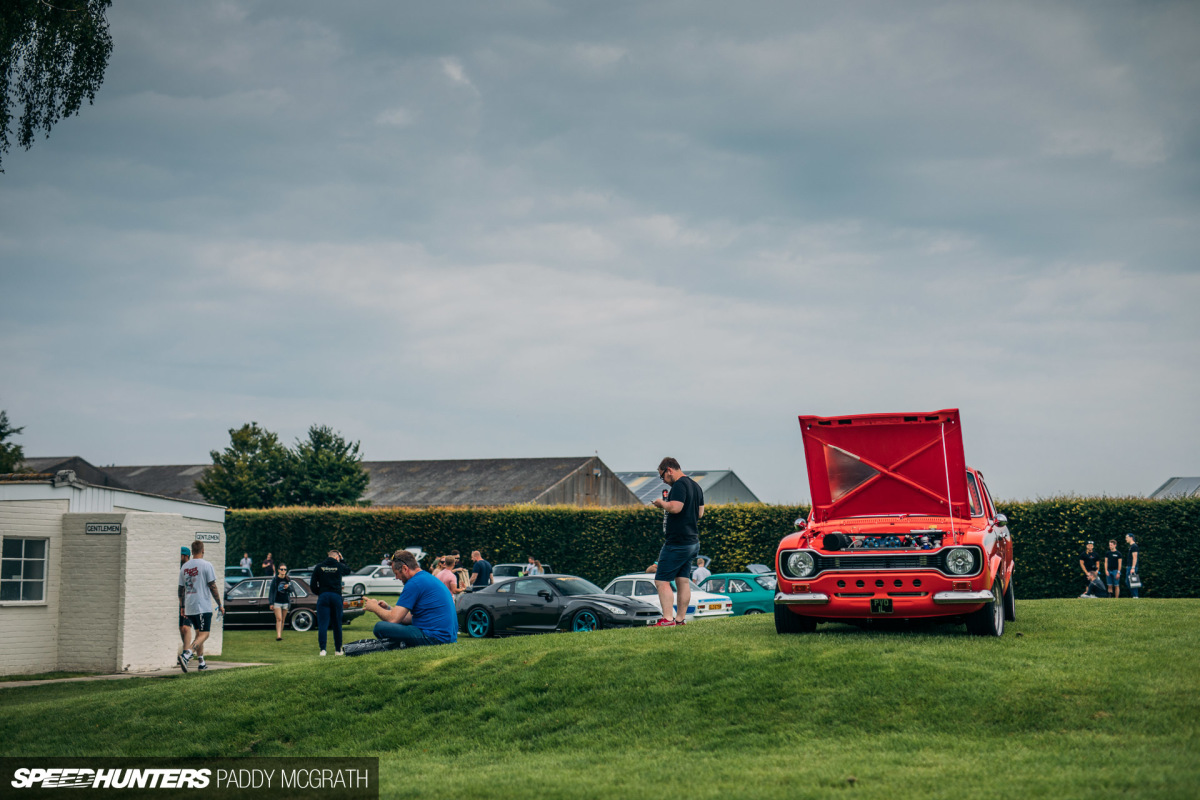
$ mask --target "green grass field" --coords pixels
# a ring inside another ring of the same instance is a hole
[[[693,798],[999,798],[1198,797],[1200,788],[1200,600],[1051,600],[1019,602],[1018,617],[1001,640],[971,638],[952,625],[901,632],[872,632],[846,626],[822,626],[816,635],[778,637],[768,616],[713,620],[678,629],[609,631],[484,641],[352,658],[316,657],[315,634],[287,634],[280,645],[271,631],[227,631],[224,660],[275,661],[273,666],[170,678],[12,688],[0,693],[0,752],[4,755],[379,755],[386,796],[621,798],[666,795]],[[369,636],[370,617],[350,627],[349,640]]]

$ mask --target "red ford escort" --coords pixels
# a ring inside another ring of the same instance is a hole
[[[1015,620],[1012,544],[1004,515],[996,512],[981,473],[965,465],[958,409],[916,414],[880,414],[833,417],[799,416],[813,505],[808,520],[797,520],[797,530],[780,541],[776,559],[775,625],[779,633],[812,632],[818,623],[889,619],[951,618],[964,622],[972,635],[1002,636],[1005,622]]]

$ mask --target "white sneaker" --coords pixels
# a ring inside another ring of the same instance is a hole
[[[335,651],[335,656],[344,656],[345,654],[342,650],[339,650]]]
[[[326,656],[326,651],[324,650],[320,650],[319,655],[323,657]]]

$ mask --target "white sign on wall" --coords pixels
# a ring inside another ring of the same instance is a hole
[[[195,535],[197,541],[212,543],[220,543],[220,534],[215,532],[197,532]]]
[[[85,524],[85,535],[120,535],[122,531],[122,523],[118,522],[89,522]]]

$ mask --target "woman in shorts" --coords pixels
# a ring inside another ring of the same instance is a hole
[[[290,608],[290,601],[293,588],[291,581],[287,578],[288,569],[286,564],[280,564],[270,586],[268,594],[270,605],[274,612],[276,623],[276,640],[281,642],[283,627]]]

